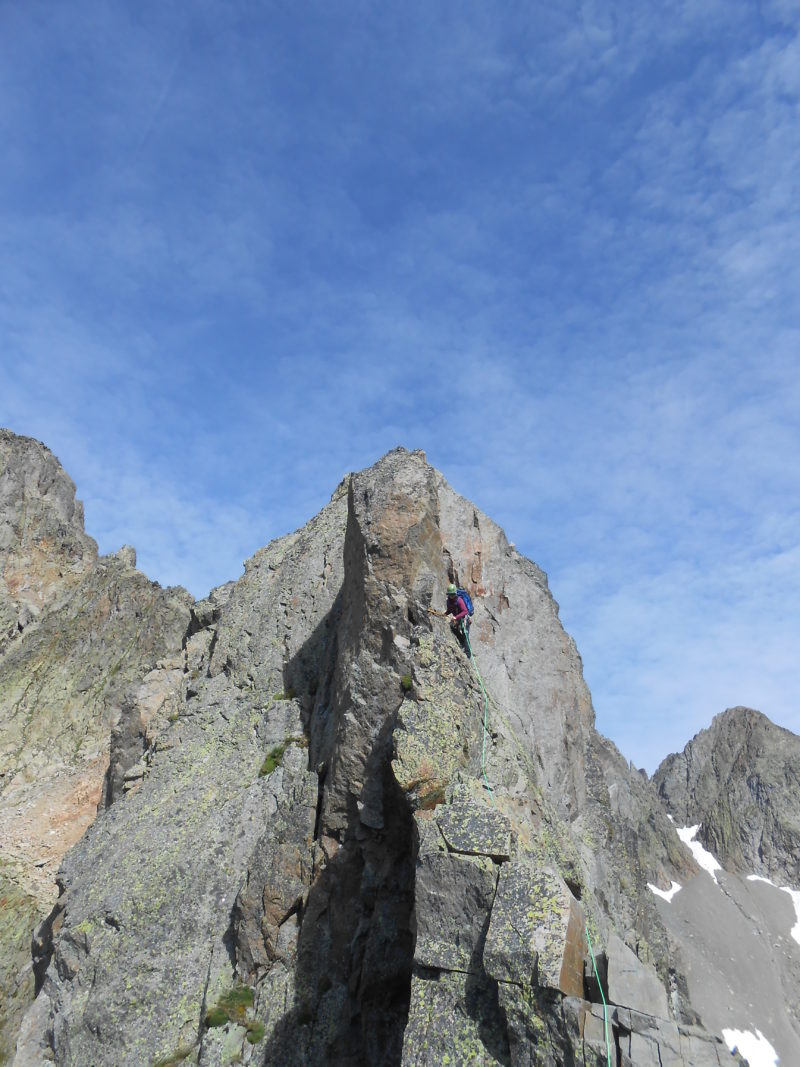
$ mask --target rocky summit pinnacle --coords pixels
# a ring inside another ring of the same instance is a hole
[[[776,725],[757,710],[736,706],[715,717],[709,729],[701,731],[681,752],[667,757],[654,774],[654,782],[669,811],[686,825],[701,824],[703,842],[727,869],[759,874],[782,883],[800,887],[800,738]]]
[[[98,699],[69,705],[90,710],[80,731],[106,752],[99,814],[60,862],[58,902],[34,935],[34,978],[24,1018],[10,1017],[5,1030],[16,1038],[15,1067],[51,1062],[64,1065],[223,1064],[441,1067],[451,1065],[659,1064],[680,1067],[734,1063],[715,1026],[706,1029],[691,997],[684,952],[654,890],[706,878],[660,804],[655,788],[598,734],[578,652],[563,628],[544,573],[510,545],[501,529],[447,484],[422,453],[396,449],[368,469],[346,477],[324,509],[301,529],[255,552],[241,578],[191,605],[180,592],[152,589],[127,552],[87,568],[95,595],[67,596],[48,633],[103,633],[127,672],[122,686],[112,658],[93,675]],[[111,634],[92,606],[112,588],[119,603],[148,587],[153,601],[137,630]],[[440,613],[450,581],[467,588],[476,606],[466,653]],[[65,648],[63,686],[83,669]],[[61,729],[54,702],[45,719]]]

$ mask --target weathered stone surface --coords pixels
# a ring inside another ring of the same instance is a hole
[[[482,970],[482,948],[497,881],[497,871],[490,860],[449,854],[431,853],[419,857],[415,887],[415,911],[417,931],[414,961],[421,966],[476,973]]]
[[[163,590],[136,571],[131,549],[98,560],[96,543],[83,532],[83,508],[75,498],[75,487],[54,456],[40,443],[0,430],[0,857],[0,897],[3,901],[0,935],[0,1058],[10,1053],[21,1014],[35,989],[30,947],[32,931],[48,914],[57,896],[56,871],[63,856],[95,818],[108,760],[109,735],[129,690],[163,657],[178,654],[188,625],[190,597],[182,590]]]
[[[42,937],[43,986],[20,1035],[20,1065],[50,1047],[56,1063],[105,1067],[185,1061],[208,1067],[239,1061],[266,1067],[334,1064],[382,1067],[468,1062],[540,1067],[606,1062],[597,1037],[597,1006],[583,1002],[584,909],[603,949],[617,926],[645,962],[671,963],[666,935],[646,882],[693,870],[649,784],[597,733],[577,651],[562,627],[544,575],[509,546],[501,530],[445,484],[421,454],[395,450],[370,468],[345,479],[326,508],[307,525],[254,554],[240,580],[193,606],[180,648],[139,662],[119,696],[105,809],[63,864],[61,904]],[[449,579],[468,585],[476,603],[472,642],[490,699],[444,621],[427,611],[442,606]],[[657,1020],[617,1008],[615,1038],[636,1035],[660,1049]],[[130,578],[131,555],[124,554],[95,568]],[[249,999],[246,1009],[219,1013],[235,994]],[[678,972],[676,1011],[688,1010]],[[31,618],[21,633],[40,633],[43,623]]]
[[[448,846],[452,851],[466,854],[490,856],[496,859],[508,859],[511,853],[511,830],[509,820],[486,800],[462,789],[451,802],[437,811],[436,821]]]
[[[73,588],[97,561],[97,545],[83,530],[83,505],[75,498],[75,485],[46,446],[30,438],[18,436],[0,427],[0,652],[6,643],[37,619],[43,610]]]
[[[583,962],[586,950],[582,909],[560,877],[550,869],[537,870],[525,863],[510,863],[502,867],[484,952],[487,972],[498,981],[515,983],[525,986],[537,985],[558,990],[567,995],[578,996],[583,993]]]
[[[472,629],[472,646],[491,697],[488,775],[492,787],[514,797],[529,796],[532,779],[544,798],[571,827],[573,845],[580,853],[581,878],[595,889],[620,929],[635,931],[640,945],[650,953],[651,962],[666,960],[670,948],[646,882],[680,880],[693,869],[663,811],[654,803],[652,787],[594,727],[594,713],[575,644],[562,628],[544,573],[510,546],[502,530],[468,501],[457,495],[437,473],[439,519],[447,577],[469,587],[476,606]],[[443,602],[446,576],[435,592]]]
[[[316,873],[315,866],[324,864],[326,858],[322,849],[315,850],[313,838],[317,792],[316,776],[308,773],[306,750],[296,739],[287,745],[270,777],[268,806],[272,813],[248,863],[245,884],[238,893],[233,912],[239,966],[251,981],[257,979],[270,970],[276,959],[292,963],[296,955],[299,926],[296,917],[301,915],[308,891]],[[287,723],[284,736],[304,739],[299,722]]]
[[[511,1063],[505,1026],[498,1005],[496,987],[481,976],[445,972],[439,974],[415,973],[412,979],[408,1026],[405,1030],[401,1062],[406,1067],[460,1067],[465,1064],[480,1067],[507,1067]]]
[[[546,574],[510,546],[502,530],[468,501],[457,495],[437,472],[437,489],[443,546],[454,577],[471,591],[477,608],[472,628],[472,645],[489,692],[507,714],[515,734],[540,756],[539,779],[543,789],[562,815],[575,814],[585,798],[585,743],[593,728],[594,715],[576,647],[559,622],[557,606],[548,589]],[[443,602],[447,575],[441,576],[436,590]]]
[[[643,1013],[663,1019],[669,1018],[666,991],[654,968],[642,963],[616,933],[612,932],[608,936],[606,952],[608,963],[608,995],[610,1003],[634,1009]]]

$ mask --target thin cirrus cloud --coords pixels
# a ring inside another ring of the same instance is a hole
[[[513,541],[547,570],[564,619],[581,649],[601,728],[648,770],[729,703],[751,703],[798,731],[797,636],[798,455],[800,226],[795,191],[800,44],[793,2],[674,3],[666,9],[590,3],[520,9],[489,3],[380,10],[356,5],[246,8],[207,0],[191,7],[86,3],[77,14],[49,1],[5,7],[0,38],[0,125],[7,161],[0,179],[1,421],[53,446],[86,500],[87,525],[105,552],[133,540],[145,572],[198,594],[240,573],[242,560],[269,538],[300,525],[325,503],[341,476],[399,443],[422,448],[458,489],[504,525]]]

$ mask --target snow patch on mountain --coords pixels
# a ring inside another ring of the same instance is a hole
[[[754,1033],[747,1031],[739,1031],[732,1029],[722,1029],[722,1035],[731,1052],[737,1051],[746,1058],[751,1067],[777,1067],[779,1062],[777,1054],[770,1043],[757,1028]]]
[[[797,919],[791,931],[792,938],[800,945],[800,891],[785,887],[776,886],[772,881],[762,876],[756,875],[750,875],[747,880],[764,882],[783,892],[788,893],[793,902]]]
[[[679,837],[690,849],[697,864],[711,875],[714,882],[718,884],[715,871],[723,869],[715,857],[709,851],[704,848],[700,842],[694,839],[702,824],[697,824],[689,827],[676,828]]]
[[[648,882],[647,885],[648,889],[656,895],[668,902],[671,902],[676,893],[682,888],[680,884],[672,880],[669,890],[663,890]]]

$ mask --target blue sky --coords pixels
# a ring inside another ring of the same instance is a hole
[[[543,567],[582,655],[601,730],[648,771],[729,705],[749,703],[800,734],[800,196],[800,4],[795,0],[690,0],[659,3],[299,3],[5,0],[0,15],[0,423],[46,441],[77,482],[90,531],[105,552],[132,542],[146,574],[201,594],[241,572],[241,562],[269,539],[302,524],[321,507],[346,471],[366,466],[391,447],[423,448],[454,486],[502,524],[518,547]]]

